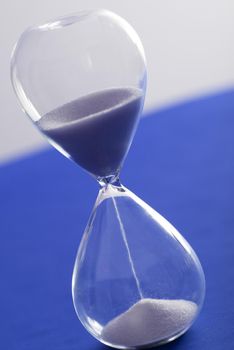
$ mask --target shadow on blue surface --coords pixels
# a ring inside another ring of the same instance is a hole
[[[180,339],[161,348],[178,350],[219,349],[232,350],[234,346],[234,276],[233,272],[234,260],[234,115],[234,90],[219,94],[154,113],[142,121],[124,167],[122,177],[123,183],[157,210],[176,226],[195,249],[204,267],[207,283],[207,293],[203,311],[189,332]],[[95,341],[86,331],[77,319],[72,304],[70,287],[73,264],[79,242],[97,193],[97,184],[75,165],[65,160],[55,150],[48,150],[0,168],[0,274],[1,278],[0,299],[0,348],[6,350],[83,350],[108,349]]]
[[[164,350],[173,350],[190,349],[191,346],[193,346],[192,344],[197,341],[196,338],[196,337],[200,335],[195,333],[191,328],[188,332],[179,338],[167,344],[151,348],[153,350],[163,349]],[[103,350],[114,349],[112,348],[101,344],[97,344],[97,347],[90,348],[90,350]],[[190,337],[190,341],[189,339]]]
[[[187,334],[192,332],[191,331],[177,339],[170,343],[155,347],[151,348],[152,350],[162,348],[164,350],[172,350],[182,349],[181,346],[183,346],[183,342],[186,342],[186,337],[189,335]],[[91,349],[89,350],[104,350],[113,349],[113,348],[100,344],[99,347]],[[187,348],[187,343],[186,346]]]

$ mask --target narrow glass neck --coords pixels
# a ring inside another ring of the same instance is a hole
[[[119,177],[119,173],[116,175],[112,175],[105,177],[101,177],[97,178],[97,180],[99,184],[103,189],[108,187],[109,185],[118,188],[122,188]]]
[[[127,191],[127,189],[123,187],[121,183],[120,184],[119,176],[111,176],[109,177],[101,178],[97,179],[99,184],[101,188],[99,192],[99,194],[97,198],[97,205],[101,203],[99,202],[102,201],[105,199],[112,197],[118,196],[122,196],[126,195]]]

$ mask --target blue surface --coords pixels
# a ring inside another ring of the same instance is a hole
[[[163,350],[234,349],[234,169],[234,91],[228,91],[221,94],[208,97],[157,112],[152,112],[152,116],[142,121],[122,173],[122,182],[156,209],[178,228],[195,249],[203,265],[207,282],[207,293],[203,310],[199,318],[187,334],[171,344],[163,346]],[[54,150],[48,150],[0,168],[0,275],[1,279],[0,292],[0,350],[103,350],[108,348],[92,338],[82,327],[75,314],[72,303],[70,286],[73,265],[78,245],[98,190],[96,183],[71,162],[67,161]]]

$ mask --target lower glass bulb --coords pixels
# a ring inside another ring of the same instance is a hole
[[[203,302],[205,290],[205,281],[203,271],[195,252],[175,228],[159,214],[126,188],[109,184],[101,189],[98,196],[79,248],[74,268],[72,286],[73,301],[78,317],[88,331],[100,341],[107,345],[122,349],[134,349],[164,343],[176,338],[185,332],[192,324],[199,313]]]

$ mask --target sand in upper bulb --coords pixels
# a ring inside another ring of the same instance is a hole
[[[83,96],[75,100],[61,106],[45,114],[37,123],[38,127],[46,135],[70,157],[77,163],[89,172],[99,177],[103,177],[115,174],[120,167],[131,143],[143,101],[143,95],[141,89],[129,88],[110,88]]]
[[[110,344],[129,347],[149,345],[168,339],[186,330],[195,318],[197,311],[197,305],[193,302],[181,299],[182,300],[151,299],[143,298],[127,310],[106,324],[102,331],[101,337],[103,341]]]

